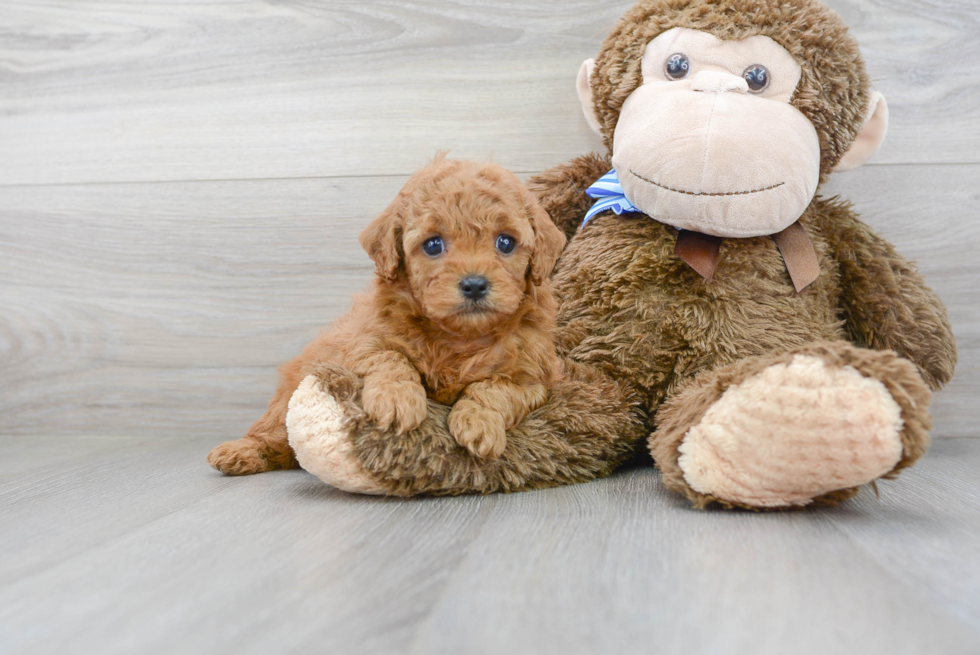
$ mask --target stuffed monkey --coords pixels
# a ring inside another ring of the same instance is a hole
[[[879,148],[889,119],[884,97],[872,90],[856,45],[840,18],[817,0],[641,0],[617,23],[595,59],[583,63],[577,87],[588,122],[603,138],[609,154],[580,157],[532,179],[531,188],[570,240],[552,277],[560,306],[556,339],[565,374],[546,404],[509,433],[507,450],[496,460],[472,457],[446,431],[447,408],[431,402],[428,418],[419,429],[399,438],[374,427],[359,408],[360,380],[343,369],[325,365],[299,385],[287,416],[290,442],[301,465],[330,483],[349,491],[397,495],[487,493],[575,483],[608,474],[645,443],[669,488],[687,496],[694,505],[769,509],[837,503],[878,479],[891,477],[920,458],[928,446],[930,393],[951,379],[956,361],[955,344],[943,306],[913,266],[866,226],[845,202],[818,197],[819,186],[832,171],[859,167]]]

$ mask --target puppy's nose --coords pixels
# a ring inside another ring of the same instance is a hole
[[[490,283],[485,277],[472,275],[463,278],[459,283],[459,287],[463,295],[467,298],[474,301],[482,299],[487,293],[490,287]]]

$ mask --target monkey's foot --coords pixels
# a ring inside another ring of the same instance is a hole
[[[658,431],[651,437],[651,446],[668,486],[684,492],[700,507],[712,502],[759,509],[833,503],[854,495],[857,489],[918,460],[927,445],[929,392],[912,364],[889,352],[862,350],[846,344],[821,344],[774,358],[749,360],[704,377],[661,409]]]
[[[384,490],[363,467],[353,450],[351,438],[356,426],[351,416],[351,408],[346,400],[355,392],[356,381],[350,374],[339,373],[326,378],[310,375],[305,378],[291,397],[286,420],[289,442],[302,468],[313,474],[328,484],[348,492],[368,494],[384,494]]]

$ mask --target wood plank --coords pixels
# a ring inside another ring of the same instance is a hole
[[[24,574],[0,580],[0,650],[6,654],[71,653],[357,652],[362,653],[650,653],[719,653],[965,654],[980,651],[980,571],[973,555],[980,544],[980,485],[974,472],[980,463],[980,439],[942,440],[919,466],[882,485],[880,502],[868,489],[854,502],[829,510],[799,513],[700,512],[666,491],[652,468],[634,469],[591,484],[506,496],[398,500],[349,495],[326,487],[301,470],[234,479],[222,478],[203,464],[204,438],[130,439],[115,462],[96,452],[82,475],[77,462],[55,465],[0,500],[0,563]],[[59,438],[41,437],[15,456],[34,460]],[[84,441],[72,440],[70,448],[85,449]]]
[[[0,579],[0,650],[5,653],[132,653],[299,652],[305,643],[319,652],[399,652],[445,582],[497,499],[477,497],[433,502],[389,500],[350,495],[331,489],[303,471],[280,472],[246,478],[226,478],[209,469],[202,459],[208,445],[203,439],[178,438],[137,445],[117,461],[93,460],[88,475],[66,466],[59,474],[19,485],[16,504],[0,499],[0,555],[19,575]]]
[[[351,294],[369,284],[373,266],[356,241],[360,229],[402,187],[404,176],[318,180],[89,185],[0,189],[0,365],[5,371],[0,383],[0,434],[212,435],[215,440],[236,437],[261,413],[275,385],[274,366],[295,354],[319,329],[348,308]],[[935,401],[937,436],[974,435],[980,412],[973,400],[980,392],[980,307],[975,281],[980,273],[973,251],[980,239],[976,210],[980,165],[871,167],[836,177],[826,191],[851,198],[869,222],[919,264],[949,307],[961,354],[957,378]]]
[[[518,496],[495,510],[412,642],[412,653],[570,652],[663,653],[970,653],[980,648],[979,624],[969,605],[958,606],[960,619],[951,618],[947,605],[933,598],[945,576],[962,572],[956,559],[931,558],[923,586],[906,582],[830,525],[838,511],[794,514],[763,514],[691,511],[677,496],[668,495],[651,469],[641,469],[600,483]],[[916,498],[906,495],[886,518],[869,502],[844,510],[848,519],[892,542],[907,529],[924,541],[930,533],[953,541],[958,552],[973,547],[977,532],[975,512],[966,529],[953,519],[922,526]],[[913,547],[904,550],[898,566],[913,565],[922,552]],[[960,588],[977,589],[978,579],[973,571],[965,572]],[[980,443],[971,439],[974,464]]]
[[[26,479],[34,479],[39,475],[45,475],[44,470],[59,471],[72,466],[79,461],[101,458],[110,459],[135,443],[144,443],[151,441],[154,437],[138,437],[128,436],[123,438],[91,435],[72,440],[72,447],[66,447],[65,438],[35,435],[31,438],[8,435],[0,435],[0,453],[4,453],[0,464],[0,498],[7,492],[14,489]]]
[[[10,184],[408,174],[440,147],[466,158],[494,157],[513,171],[537,171],[599,146],[583,120],[573,88],[580,62],[596,53],[602,37],[631,2],[545,0],[533,3],[437,2],[213,2],[181,3],[109,1],[83,5],[63,0],[20,1],[0,1],[0,70],[5,90],[0,102],[0,182]],[[980,162],[980,22],[972,0],[831,0],[863,44],[874,83],[888,96],[892,114],[891,134],[876,163]]]
[[[72,560],[88,550],[101,546],[232,486],[235,480],[211,473],[204,459],[208,448],[199,440],[141,438],[86,437],[69,440],[40,437],[19,440],[22,446],[10,447],[8,439],[3,442],[3,463],[0,467],[0,520],[3,556],[0,560],[0,587],[11,585],[47,570],[56,563]],[[22,469],[18,475],[7,475],[11,468]],[[29,471],[22,470],[25,463],[33,464]],[[59,445],[62,452],[51,452]]]
[[[881,503],[869,494],[859,497],[854,503],[826,515],[829,521],[873,556],[878,563],[910,587],[923,590],[931,600],[942,605],[953,615],[980,630],[980,528],[980,485],[977,474],[980,457],[980,439],[942,439],[913,470],[914,474],[901,476],[897,482],[881,483]],[[869,513],[874,513],[876,521],[862,520]]]
[[[356,240],[360,229],[399,191],[405,177],[342,180],[312,180],[2,189],[0,199],[0,357],[6,370],[0,385],[1,433],[139,434],[211,433],[223,437],[237,437],[261,412],[275,384],[274,366],[295,355],[325,324],[348,308],[352,294],[368,285],[374,268]]]

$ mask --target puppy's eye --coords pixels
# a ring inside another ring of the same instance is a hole
[[[690,73],[691,63],[687,56],[681,53],[676,53],[669,56],[665,64],[665,72],[668,78],[674,80],[679,80],[685,78]]]
[[[509,254],[513,252],[516,247],[517,243],[515,238],[509,235],[501,235],[497,237],[496,244],[496,249],[503,254]]]
[[[770,75],[766,67],[757,64],[749,67],[743,72],[743,76],[748,85],[750,92],[755,93],[762,93],[770,84]]]
[[[441,237],[433,237],[428,239],[423,243],[422,248],[425,253],[426,254],[431,257],[435,257],[441,254],[445,248],[443,240]]]

